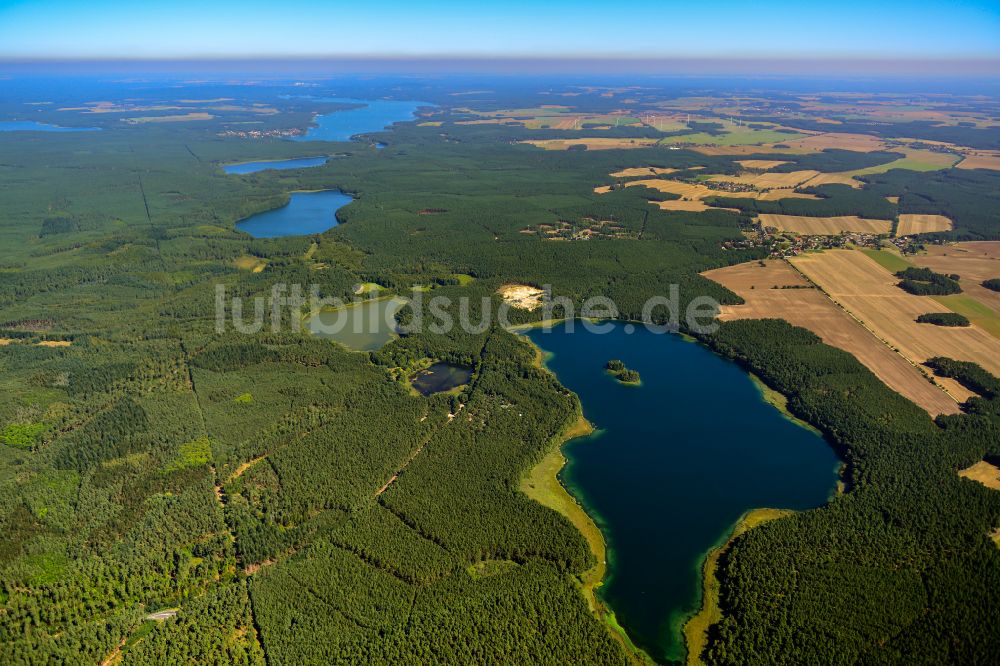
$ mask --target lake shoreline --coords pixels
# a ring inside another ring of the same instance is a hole
[[[587,530],[596,530],[600,537],[597,547],[589,538],[595,557],[603,552],[605,562],[598,581],[588,586],[581,580],[582,591],[592,609],[629,650],[630,656],[641,663],[654,664],[658,662],[636,644],[618,621],[614,612],[598,593],[601,586],[609,583],[616,554],[601,526],[604,522],[600,512],[584,501],[582,492],[574,492],[575,484],[563,474],[573,463],[563,447],[575,438],[564,432],[554,449],[527,475],[535,481],[544,467],[552,493],[564,495],[573,506],[584,514],[584,518],[574,518],[572,509],[563,510],[528,493],[533,498],[563,514],[586,536]],[[691,601],[694,607],[676,608],[665,621],[665,630],[679,646],[667,651],[665,659],[691,660],[693,651],[700,652],[702,648],[692,643],[692,650],[688,650],[690,625],[695,618],[703,616],[706,599],[711,599],[712,590],[710,586],[721,549],[732,539],[745,531],[747,523],[759,524],[761,516],[771,512],[778,512],[775,517],[812,507],[793,500],[786,509],[759,510],[752,508],[745,509],[738,519],[723,528],[706,549],[690,563],[695,592]],[[787,397],[779,395],[741,365],[720,354],[704,340],[675,331],[662,331],[674,333],[680,341],[696,343],[696,347],[710,353],[711,357],[732,365],[751,383],[755,401],[779,412],[780,419],[794,424],[796,430],[806,430],[821,440],[828,453],[841,464],[835,451],[819,430],[793,416],[786,408]],[[536,351],[538,358],[536,362],[557,375],[557,380],[569,388],[563,379],[544,362],[555,356],[542,348],[530,333],[544,326],[557,326],[568,321],[564,318],[558,320],[548,319],[509,327],[508,331],[523,335]],[[632,324],[642,326],[641,322],[613,319],[605,321],[619,325]],[[581,398],[577,395],[580,413],[578,418],[583,419]],[[816,506],[824,506],[829,500],[832,492]],[[706,580],[706,567],[711,568],[711,578]],[[589,431],[581,431],[576,437],[587,435]],[[586,446],[585,440],[574,445]],[[624,385],[630,390],[635,386]]]
[[[595,565],[577,577],[577,583],[590,609],[608,628],[613,638],[622,644],[633,664],[649,665],[657,663],[632,641],[625,630],[618,622],[613,611],[599,598],[597,591],[604,583],[607,571],[608,546],[603,533],[593,515],[593,509],[589,509],[562,482],[559,475],[569,461],[562,449],[569,441],[601,434],[583,415],[581,400],[576,396],[576,418],[566,423],[563,428],[549,443],[549,450],[538,463],[524,473],[519,486],[522,492],[530,498],[556,511],[568,519],[583,536],[595,558]],[[546,359],[549,355],[528,337],[523,336],[536,352],[535,366],[556,375],[546,365]]]
[[[702,575],[700,607],[686,618],[682,624],[682,633],[685,645],[687,666],[703,666],[702,654],[708,644],[708,632],[711,626],[722,620],[719,598],[721,583],[717,578],[719,560],[737,538],[746,532],[764,523],[794,514],[793,510],[766,508],[748,509],[714,546],[706,551],[701,568]]]

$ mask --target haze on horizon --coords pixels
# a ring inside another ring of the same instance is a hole
[[[895,68],[920,72],[930,60],[961,73],[971,61],[985,74],[1000,60],[1000,5],[992,1],[970,0],[954,3],[859,2],[855,0],[806,4],[780,0],[766,4],[725,0],[709,3],[665,1],[617,5],[586,0],[538,3],[514,0],[490,7],[474,7],[462,2],[409,3],[394,0],[375,3],[324,2],[293,0],[279,4],[254,0],[207,3],[183,0],[155,5],[99,0],[84,4],[68,0],[0,1],[0,58],[4,60],[308,58],[455,59],[525,58],[530,59],[688,59],[737,63],[746,59],[767,62],[819,61],[901,63]]]

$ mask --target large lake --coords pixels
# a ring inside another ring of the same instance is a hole
[[[29,131],[52,132],[77,132],[98,131],[102,128],[65,127],[31,121],[0,121],[0,131]]]
[[[608,545],[608,574],[599,593],[633,640],[657,660],[683,659],[685,651],[681,631],[684,620],[701,605],[701,565],[708,550],[720,542],[745,510],[761,507],[807,509],[825,504],[835,488],[838,459],[821,437],[789,420],[765,401],[745,371],[699,345],[670,334],[655,334],[638,325],[630,336],[625,324],[614,323],[607,334],[590,333],[577,321],[571,334],[563,323],[547,333],[539,328],[526,333],[538,346],[551,354],[546,363],[563,385],[579,394],[584,413],[597,430],[593,435],[569,441],[564,448],[568,463],[559,478],[600,526]],[[641,374],[642,386],[621,385],[603,369],[606,362],[616,357]]]
[[[235,227],[257,238],[270,238],[321,233],[337,225],[336,211],[354,200],[349,196],[337,190],[325,190],[314,192],[291,192],[289,203],[282,207],[256,214],[237,222]]]
[[[326,156],[311,157],[264,161],[247,162],[222,165],[224,172],[228,174],[248,174],[266,170],[286,170],[322,166],[330,159]]]
[[[299,141],[347,141],[359,134],[381,131],[394,123],[414,119],[417,108],[432,105],[426,102],[413,101],[365,100],[346,98],[317,98],[315,101],[351,104],[363,104],[363,107],[317,115],[314,120],[315,126],[309,128],[306,134],[293,138]]]

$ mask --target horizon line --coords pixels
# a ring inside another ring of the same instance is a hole
[[[221,66],[270,65],[343,66],[362,67],[361,71],[389,72],[388,65],[400,66],[399,73],[514,73],[528,65],[533,73],[582,73],[579,68],[586,67],[590,73],[655,74],[745,74],[776,75],[829,74],[942,76],[1000,78],[1000,56],[960,56],[930,57],[849,55],[839,56],[804,56],[792,58],[784,56],[653,56],[619,55],[597,56],[581,54],[556,55],[414,54],[246,55],[194,55],[153,57],[97,56],[0,56],[0,67],[12,67],[17,69],[52,68],[62,65],[75,68],[92,66],[103,69],[112,66],[127,66],[132,69],[143,64],[157,69],[171,65],[212,65]],[[431,71],[413,66],[430,66]]]

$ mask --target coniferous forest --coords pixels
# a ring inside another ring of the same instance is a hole
[[[492,94],[455,103],[453,83],[373,80],[341,84],[330,96],[370,99],[389,95],[428,103],[414,119],[345,143],[227,135],[249,121],[262,131],[308,127],[315,113],[333,113],[344,105],[301,98],[288,82],[249,87],[204,83],[189,91],[151,84],[134,89],[66,90],[60,108],[126,93],[148,104],[179,96],[233,99],[233,109],[201,123],[123,123],[111,114],[69,114],[39,106],[37,120],[100,130],[68,133],[0,132],[0,644],[0,663],[249,664],[627,664],[642,660],[583,591],[596,557],[573,521],[522,493],[522,478],[558,446],[580,413],[579,400],[543,367],[530,343],[494,318],[478,332],[407,332],[375,350],[356,351],[291,326],[304,308],[252,333],[216,332],[217,287],[248,304],[278,284],[314,285],[323,297],[353,300],[361,284],[376,283],[379,296],[447,295],[456,319],[462,297],[472,303],[473,317],[502,303],[497,290],[511,283],[543,288],[577,310],[592,296],[610,297],[618,319],[639,320],[646,300],[678,289],[682,308],[701,295],[732,306],[742,299],[700,272],[767,257],[744,234],[756,213],[893,218],[901,213],[948,215],[955,228],[926,236],[928,241],[1000,240],[1000,172],[985,169],[924,172],[898,169],[864,175],[866,187],[818,186],[807,197],[768,202],[721,191],[709,211],[662,210],[653,203],[671,198],[643,187],[610,187],[613,171],[645,166],[736,175],[737,160],[775,155],[717,155],[680,149],[543,150],[522,140],[571,139],[582,131],[469,121],[479,112],[551,105],[551,88],[497,83]],[[826,506],[777,519],[736,537],[718,564],[720,614],[700,660],[721,664],[984,664],[1000,662],[1000,550],[989,534],[1000,525],[1000,493],[956,474],[976,462],[1000,458],[1000,380],[974,365],[937,357],[932,370],[975,393],[958,414],[934,418],[889,388],[849,354],[780,319],[725,322],[698,342],[749,370],[787,398],[790,413],[819,429],[843,461],[843,489]],[[337,212],[338,225],[320,234],[256,240],[234,225],[252,214],[283,206],[294,191],[336,189],[355,199]],[[833,151],[781,156],[781,170],[864,170],[899,159],[898,153]],[[423,397],[406,379],[434,361],[471,367],[471,380],[458,389]],[[897,135],[996,148],[998,131],[912,122]],[[957,294],[961,278],[912,268],[899,275],[901,288],[919,294]],[[322,167],[226,175],[223,163],[330,155]],[[618,103],[594,91],[568,98],[591,114],[609,113]],[[15,87],[0,102],[0,112],[13,116],[40,92]],[[639,124],[610,128],[608,136],[642,139],[655,131]],[[542,310],[511,309],[512,325],[537,323]],[[636,99],[650,105],[677,92],[650,88]],[[544,238],[545,227],[566,225],[568,241]],[[404,324],[423,314],[412,302],[396,316]],[[638,372],[609,364],[622,381],[638,383]],[[884,133],[865,125],[842,131]]]

